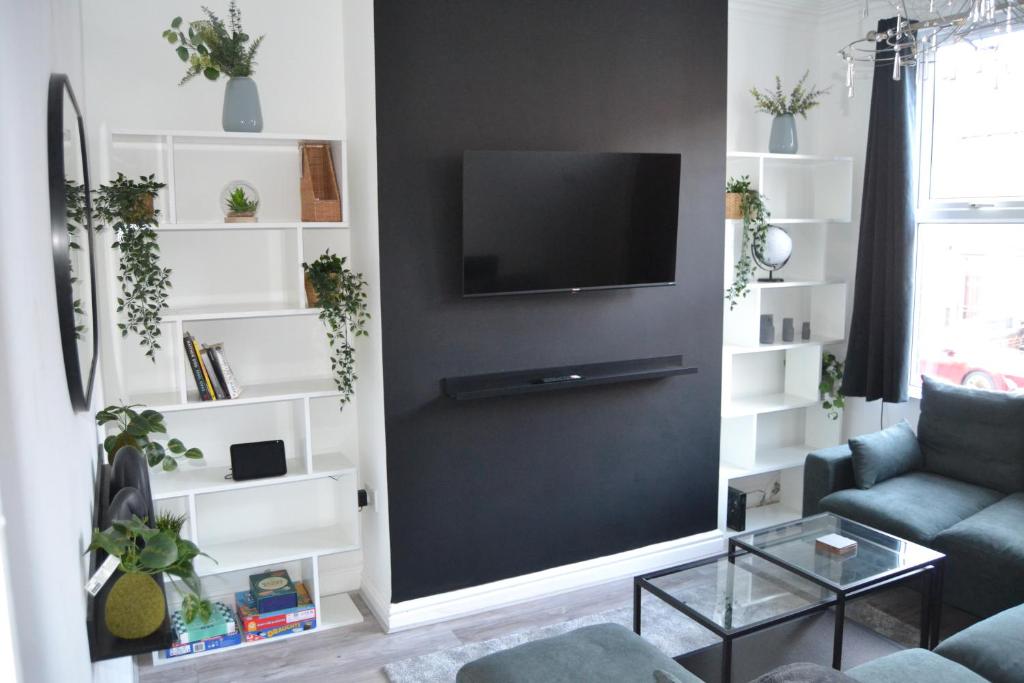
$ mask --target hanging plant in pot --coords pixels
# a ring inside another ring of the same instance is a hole
[[[147,356],[155,363],[161,332],[162,311],[167,307],[166,300],[170,282],[171,269],[160,267],[158,238],[155,229],[159,212],[154,207],[154,198],[165,185],[154,180],[154,175],[144,176],[135,181],[118,172],[117,178],[97,190],[94,205],[97,233],[110,224],[114,233],[113,247],[120,252],[118,280],[121,288],[121,296],[117,298],[117,313],[125,313],[126,321],[117,324],[124,337],[130,332],[137,334]]]
[[[770,215],[765,205],[763,196],[753,188],[747,176],[737,179],[731,177],[727,183],[727,208],[729,193],[738,195],[739,217],[743,220],[741,243],[738,260],[735,265],[733,283],[726,291],[726,298],[730,303],[730,310],[734,309],[742,298],[749,294],[749,284],[756,272],[754,254],[763,252],[767,237]]]
[[[751,88],[750,92],[754,99],[756,111],[773,115],[773,120],[769,144],[769,153],[796,154],[798,149],[798,139],[794,115],[801,115],[805,120],[808,111],[820,104],[820,97],[830,92],[830,87],[819,89],[815,86],[805,87],[809,72],[805,73],[788,96],[783,91],[780,77],[775,76],[775,91],[762,91],[755,87]]]
[[[263,125],[258,89],[252,77],[255,55],[265,37],[261,35],[250,43],[250,37],[242,28],[240,11],[233,0],[229,4],[227,24],[206,6],[201,9],[207,18],[189,22],[185,26],[181,17],[175,17],[163,36],[175,49],[179,58],[189,66],[179,85],[183,85],[200,74],[213,82],[223,74],[228,76],[222,113],[222,126],[226,132],[261,132]]]
[[[198,555],[204,555],[196,545],[180,536],[184,517],[162,514],[157,520],[155,528],[147,526],[144,520],[137,517],[127,520],[116,520],[104,531],[94,530],[88,552],[100,550],[119,559],[117,569],[122,573],[116,580],[107,597],[104,610],[104,622],[109,632],[118,638],[133,639],[145,638],[159,629],[166,616],[165,596],[152,575],[167,573],[180,578],[186,587],[186,592],[172,582],[183,594],[183,606],[202,614],[208,614],[211,608],[209,601],[202,597],[200,581],[194,570],[193,561]]]
[[[348,403],[354,393],[355,371],[353,342],[355,337],[368,335],[365,326],[370,316],[367,310],[366,282],[362,274],[354,272],[345,266],[347,259],[327,251],[312,263],[303,263],[308,304],[321,307],[319,319],[324,323],[331,348],[331,365],[335,383],[341,394],[341,407]]]

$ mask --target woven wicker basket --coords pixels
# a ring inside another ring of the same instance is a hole
[[[330,147],[324,144],[305,144],[301,146],[302,164],[302,174],[300,179],[301,221],[325,222],[342,221],[341,201]]]
[[[318,307],[319,301],[318,295],[309,278],[308,274],[304,274],[304,285],[308,308],[314,308]]]
[[[741,219],[743,218],[741,207],[742,201],[742,193],[734,193],[725,193],[725,218],[730,220]]]

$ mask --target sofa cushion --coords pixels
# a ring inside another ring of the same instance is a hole
[[[1024,602],[1024,493],[1017,493],[1007,497],[935,536],[933,547],[949,556],[946,563],[945,600],[954,605],[977,616],[988,616],[1006,608]],[[1024,629],[1018,646],[1024,650]]]
[[[985,391],[947,384],[926,377],[923,384],[920,419],[918,426],[918,438],[924,459],[924,470],[1008,493],[1024,491],[1024,393],[1012,393]]]
[[[752,683],[847,683],[856,682],[856,680],[836,670],[818,664],[802,662],[781,666],[755,679]]]
[[[822,509],[882,530],[908,540],[927,545],[941,532],[1003,498],[1000,492],[930,473],[912,472],[880,483],[868,490],[846,489],[828,495],[819,503]]]
[[[935,650],[937,654],[964,665],[994,683],[1019,683],[1024,675],[1024,604],[999,613],[966,629],[942,642]]]
[[[911,683],[916,681],[931,683],[984,683],[986,679],[962,665],[929,651],[921,649],[908,649],[888,655],[853,668],[846,672],[852,678],[863,683]]]
[[[923,460],[916,436],[907,422],[904,420],[892,427],[873,433],[849,439],[855,480],[857,488],[868,489],[877,483],[920,468]]]
[[[656,670],[670,674],[682,683],[701,683],[699,679],[652,645],[623,626],[614,624],[599,624],[578,629],[562,635],[530,642],[480,658],[463,666],[457,674],[456,683],[535,683],[540,680],[549,683],[575,683],[579,681],[618,683],[654,683]]]

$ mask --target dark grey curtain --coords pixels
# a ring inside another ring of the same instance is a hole
[[[916,227],[914,215],[915,196],[914,165],[916,85],[916,68],[904,68],[901,81],[892,80],[893,65],[876,65],[873,80],[862,204],[852,323],[842,390],[848,396],[865,397],[868,401],[880,398],[887,402],[906,402],[911,344]],[[879,21],[878,32],[884,32],[895,25],[895,18]]]

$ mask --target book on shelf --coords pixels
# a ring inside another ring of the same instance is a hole
[[[249,577],[250,587],[250,593],[256,605],[257,610],[260,614],[295,608],[298,604],[298,597],[295,587],[286,570],[282,569],[252,575]]]
[[[180,609],[173,613],[171,619],[171,626],[175,636],[174,643],[182,645],[233,633],[237,630],[236,622],[231,608],[222,602],[214,602],[211,618],[205,622],[195,616],[191,622],[186,622]]]
[[[217,378],[225,392],[226,396],[231,399],[238,398],[242,391],[225,357],[222,342],[209,345],[204,345],[208,358],[212,361],[214,372]]]
[[[201,345],[200,352],[200,362],[206,370],[211,390],[217,400],[224,400],[229,398],[227,393],[217,375],[211,354],[205,345]]]
[[[193,375],[199,395],[201,401],[206,401],[214,399],[213,398],[203,370],[195,341],[191,334],[186,331],[183,341],[185,350],[186,358]]]
[[[304,582],[298,581],[294,584],[297,597],[297,603],[296,607],[261,613],[257,609],[256,603],[250,591],[241,591],[235,594],[236,603],[239,620],[248,640],[248,634],[259,634],[267,631],[284,627],[291,628],[312,621],[315,626],[316,610]]]
[[[193,337],[191,341],[196,355],[204,382],[207,389],[208,398],[203,400],[211,400],[216,401],[217,397],[208,370],[204,363],[204,359],[199,342]]]
[[[187,643],[174,642],[168,649],[164,650],[164,657],[172,658],[239,645],[242,641],[242,634],[237,624],[233,632]]]
[[[307,619],[296,621],[289,624],[281,625],[254,632],[245,632],[244,637],[247,642],[264,640],[293,633],[315,629],[317,625],[317,621],[315,615]]]

